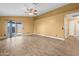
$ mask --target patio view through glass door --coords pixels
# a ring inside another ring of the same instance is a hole
[[[8,30],[7,33],[9,38],[10,38],[23,33],[23,24],[18,22],[19,23],[17,23],[13,21],[9,21],[7,27],[8,27],[7,30]]]
[[[65,27],[64,25],[65,31],[65,37],[67,37],[71,35],[74,36],[79,36],[79,16],[66,16],[64,20],[64,23]]]
[[[15,22],[11,21],[9,21],[8,24],[8,37],[13,37],[15,35],[16,31],[15,30],[16,26]]]

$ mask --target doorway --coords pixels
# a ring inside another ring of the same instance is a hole
[[[14,37],[18,35],[21,35],[23,32],[23,24],[21,22],[9,21],[8,20],[7,29],[7,37],[10,38]]]
[[[74,36],[79,36],[79,12],[75,13],[74,13],[66,15],[64,20],[64,24],[65,26],[64,25],[65,31],[65,38],[66,38],[71,35]]]
[[[8,32],[7,30],[8,34],[7,32],[8,36],[9,38],[10,36],[10,38],[14,36],[15,36],[16,30],[15,31],[16,25],[14,21],[9,21],[8,24]]]
[[[23,24],[21,22],[17,22],[16,25],[16,35],[22,35],[23,33]]]

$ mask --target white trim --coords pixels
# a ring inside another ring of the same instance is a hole
[[[51,36],[40,34],[33,33],[33,34],[43,36],[53,38],[61,40],[65,40],[66,39],[62,38]]]
[[[4,36],[2,37],[0,37],[0,39],[3,39],[7,37]]]
[[[25,35],[32,35],[32,33],[26,33],[28,34],[24,33],[22,34]]]

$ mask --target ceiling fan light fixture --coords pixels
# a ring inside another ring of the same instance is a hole
[[[31,15],[36,16],[38,15],[38,9],[37,8],[39,3],[33,3],[34,6],[30,8],[29,6],[29,8],[25,8],[25,12],[23,12],[29,16]]]

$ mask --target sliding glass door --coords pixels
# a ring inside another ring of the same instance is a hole
[[[76,16],[72,18],[68,16],[66,18],[65,16],[64,23],[65,27],[64,25],[65,31],[65,38],[71,35],[75,36],[79,36],[79,20],[78,16]]]
[[[23,24],[20,22],[9,21],[7,27],[7,33],[8,35],[7,36],[11,38],[12,37],[13,37],[17,35],[21,35],[23,32]]]
[[[15,31],[16,27],[16,26],[15,22],[11,21],[9,21],[8,24],[8,34],[7,32],[8,36],[8,37],[12,37],[15,36],[16,30]]]

